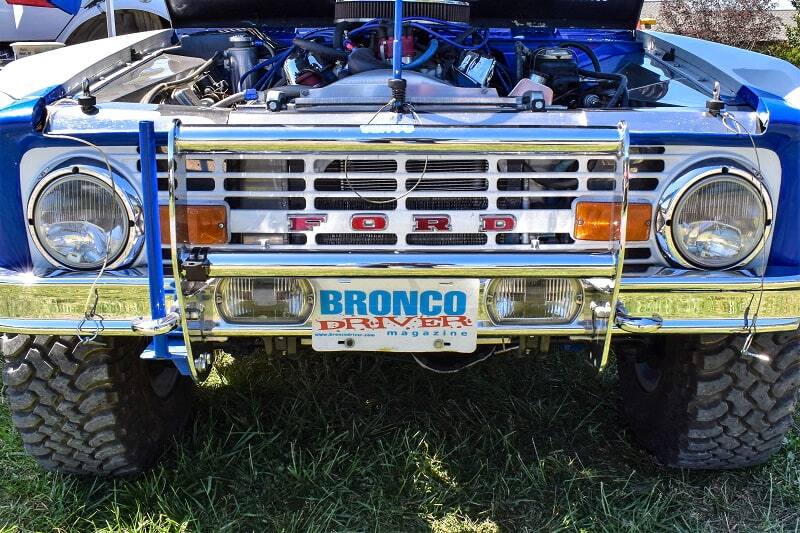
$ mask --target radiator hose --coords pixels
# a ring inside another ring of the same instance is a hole
[[[617,88],[614,94],[607,104],[606,108],[612,108],[617,106],[617,104],[621,102],[623,106],[628,106],[628,80],[626,76],[622,74],[610,73],[603,73],[580,69],[576,72],[581,76],[592,79],[604,80],[617,82]]]

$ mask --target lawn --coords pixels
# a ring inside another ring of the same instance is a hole
[[[402,360],[373,357],[305,355],[301,358],[226,360],[198,394],[193,422],[178,446],[167,454],[161,467],[138,479],[125,481],[82,480],[43,473],[22,451],[4,405],[0,406],[0,524],[10,531],[97,530],[120,531],[394,531],[477,532],[552,530],[613,531],[708,531],[797,530],[800,526],[800,437],[795,430],[783,452],[765,467],[726,473],[693,473],[661,469],[631,442],[622,417],[613,371],[598,377],[576,361],[576,354],[564,353],[543,359],[500,357],[453,376],[434,375]]]

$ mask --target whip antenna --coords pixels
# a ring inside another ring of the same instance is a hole
[[[396,112],[401,112],[406,104],[406,97],[407,81],[403,77],[403,67],[402,56],[403,50],[402,43],[403,21],[403,0],[394,0],[394,28],[393,55],[392,59],[393,67],[393,77],[387,82],[392,93],[392,106]]]

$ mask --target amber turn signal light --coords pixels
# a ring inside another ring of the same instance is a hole
[[[600,241],[619,240],[619,223],[621,212],[621,204],[605,202],[579,202],[576,206],[576,212],[574,232],[577,240]],[[645,241],[649,239],[652,213],[652,208],[650,204],[638,203],[630,203],[628,212],[627,241]]]
[[[228,235],[227,212],[224,206],[212,205],[176,205],[177,238],[178,242],[196,245],[225,244],[229,242]],[[160,205],[161,234],[162,244],[170,244],[169,207]]]

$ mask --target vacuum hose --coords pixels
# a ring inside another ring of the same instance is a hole
[[[294,45],[295,46],[304,50],[318,54],[318,55],[329,59],[345,61],[348,59],[349,53],[312,41],[298,38],[292,40]]]
[[[405,65],[405,69],[409,70],[413,70],[418,68],[422,66],[430,60],[435,54],[438,49],[438,42],[435,38],[430,41],[429,47],[417,57],[409,63]]]

